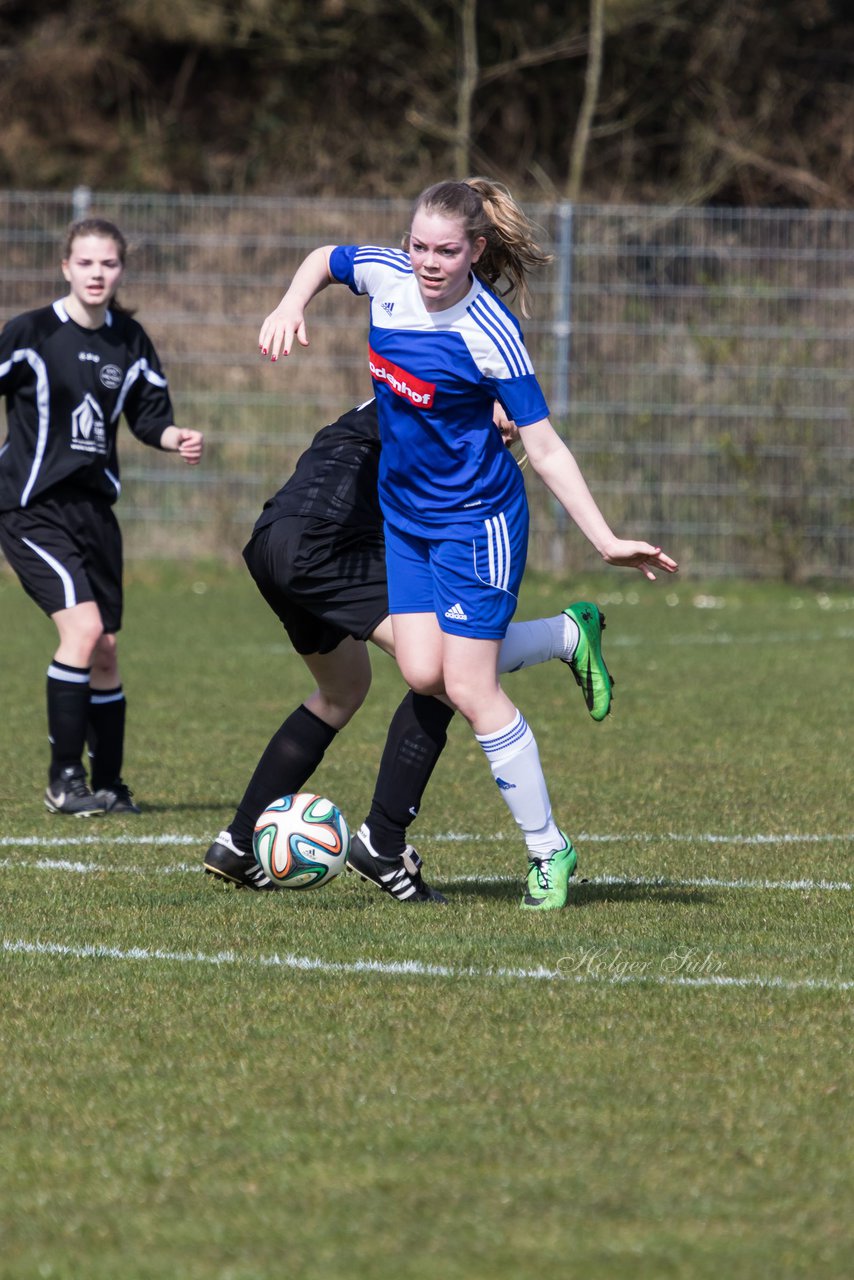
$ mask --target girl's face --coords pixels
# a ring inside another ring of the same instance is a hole
[[[70,287],[70,296],[87,308],[107,307],[119,284],[123,271],[119,247],[113,238],[94,235],[76,237],[71,246],[70,256],[62,261],[62,272]]]
[[[452,307],[464,297],[469,290],[471,267],[480,259],[486,244],[485,237],[478,237],[473,243],[469,238],[460,219],[419,208],[413,219],[409,239],[409,256],[426,309],[431,312],[439,311]]]

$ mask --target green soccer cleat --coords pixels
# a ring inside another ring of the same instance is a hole
[[[530,859],[530,866],[527,879],[527,890],[521,903],[522,909],[533,910],[559,910],[566,905],[569,881],[575,872],[577,864],[577,855],[569,838],[561,831],[565,842],[563,847],[547,857]]]
[[[582,690],[587,708],[592,718],[598,722],[604,720],[610,711],[614,681],[607,668],[602,654],[601,634],[605,627],[605,617],[594,603],[578,602],[566,608],[563,613],[576,622],[579,630],[579,641],[574,655],[568,664],[578,685]]]

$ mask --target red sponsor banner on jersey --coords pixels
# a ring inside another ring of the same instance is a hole
[[[378,382],[384,382],[398,395],[419,407],[432,407],[435,397],[435,384],[426,382],[415,377],[385,358],[378,355],[369,347],[369,365],[372,378]]]

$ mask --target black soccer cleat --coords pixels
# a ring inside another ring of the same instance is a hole
[[[402,857],[383,858],[372,849],[368,827],[364,823],[358,833],[352,837],[347,867],[366,881],[376,886],[399,902],[417,904],[430,902],[446,903],[445,897],[425,883],[421,875],[422,859],[411,846],[407,846]]]
[[[128,786],[119,778],[107,788],[99,788],[95,793],[95,797],[103,800],[105,812],[112,814],[141,814],[141,809],[133,800],[133,795]]]
[[[244,853],[237,848],[228,831],[224,829],[211,845],[204,858],[204,869],[206,873],[238,888],[245,887],[255,891],[277,891],[278,886],[267,877],[252,855]]]
[[[58,778],[51,782],[45,792],[44,802],[48,810],[53,813],[82,817],[101,816],[105,811],[104,799],[93,793],[87,783],[85,770],[81,764],[62,768]]]

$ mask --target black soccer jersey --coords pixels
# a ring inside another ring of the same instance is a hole
[[[254,528],[258,530],[285,516],[312,518],[349,528],[382,529],[382,519],[377,491],[380,447],[379,428],[375,399],[349,411],[317,433],[308,448],[298,459],[294,472],[276,494],[266,502]]]
[[[108,311],[104,325],[96,330],[85,329],[70,318],[63,299],[47,307],[26,313],[11,320],[0,335],[0,394],[6,395],[8,436],[0,451],[0,510],[24,509],[57,484],[69,484],[92,491],[113,503],[120,491],[116,436],[119,419],[123,413],[133,433],[146,444],[158,447],[164,429],[175,421],[168,388],[154,347],[138,322],[120,310]]]

